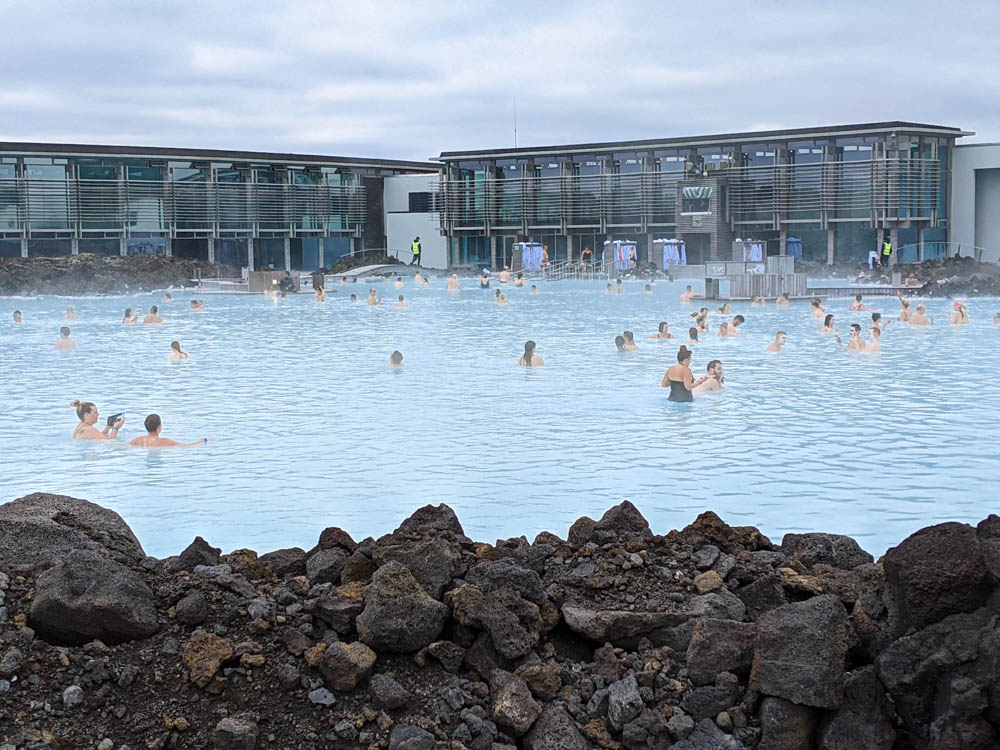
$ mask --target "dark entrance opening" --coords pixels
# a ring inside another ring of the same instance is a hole
[[[682,238],[685,243],[685,248],[688,265],[700,265],[711,259],[711,235],[708,233],[683,233]]]

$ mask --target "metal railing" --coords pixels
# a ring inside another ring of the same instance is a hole
[[[992,263],[1000,263],[1000,250],[996,249],[990,250],[967,243],[938,241],[923,242],[923,261],[935,260],[948,257],[970,257],[978,261]],[[899,263],[916,263],[921,262],[919,244],[908,244],[899,248],[898,255]]]

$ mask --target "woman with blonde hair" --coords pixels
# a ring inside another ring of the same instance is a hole
[[[948,322],[951,324],[965,324],[970,322],[970,318],[968,312],[966,304],[960,300],[955,300],[953,304],[953,312],[949,313],[948,318]]]
[[[125,423],[124,415],[114,415],[122,418],[115,420],[109,420],[103,430],[99,430],[94,426],[97,422],[100,415],[96,405],[90,402],[75,400],[70,403],[75,410],[80,421],[72,435],[72,440],[102,440],[115,439],[120,429]]]

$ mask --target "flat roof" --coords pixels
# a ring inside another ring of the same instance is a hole
[[[438,161],[447,161],[461,158],[492,157],[509,155],[590,151],[605,151],[614,149],[743,142],[750,140],[761,141],[772,139],[805,138],[812,136],[849,135],[897,130],[914,131],[958,137],[976,134],[955,127],[897,121],[828,126],[693,136],[608,142],[478,150],[441,152]]]
[[[0,142],[0,153],[37,154],[68,156],[84,156],[139,157],[168,159],[187,158],[193,160],[212,160],[266,162],[294,164],[327,164],[339,166],[356,166],[394,168],[423,172],[438,172],[439,166],[433,163],[413,161],[273,152],[235,151],[210,149],[134,146],[46,143],[21,142]]]

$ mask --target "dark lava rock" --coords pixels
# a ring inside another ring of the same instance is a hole
[[[357,549],[358,545],[352,538],[349,533],[338,527],[328,527],[321,532],[318,542],[318,547],[324,549],[338,547],[344,550],[349,554],[353,554]]]
[[[393,750],[434,750],[435,744],[434,736],[429,732],[417,726],[399,724],[394,727],[390,735],[388,749]]]
[[[435,641],[428,646],[428,653],[440,663],[446,671],[456,673],[461,667],[465,656],[466,650],[460,646],[450,641]]]
[[[35,493],[0,506],[0,567],[10,571],[25,571],[55,563],[74,550],[89,550],[126,564],[142,564],[146,556],[140,544],[128,526],[117,513],[92,503],[66,496]]]
[[[557,664],[524,664],[515,669],[515,674],[525,680],[533,695],[540,700],[548,702],[556,698],[561,687],[560,670]]]
[[[752,664],[757,630],[756,624],[705,618],[695,623],[686,654],[689,675],[694,684],[708,684],[714,681],[717,674],[721,672],[729,672],[739,675],[747,675]]]
[[[369,583],[374,572],[375,567],[370,559],[360,551],[356,550],[346,561],[341,576],[341,582],[345,584],[355,582]]]
[[[528,731],[541,713],[541,708],[533,698],[527,685],[522,678],[502,670],[496,670],[490,679],[490,690],[492,698],[492,716],[495,723],[514,737],[520,737]]]
[[[355,625],[356,618],[364,609],[364,603],[354,598],[341,597],[331,593],[327,593],[315,599],[309,599],[304,603],[303,610],[326,623],[337,632],[341,634],[349,632]]]
[[[617,646],[627,647],[632,646],[642,637],[660,629],[672,627],[686,622],[691,615],[681,612],[638,612],[619,610],[598,610],[566,603],[562,608],[562,613],[566,623],[573,631],[593,641],[601,643],[609,642]]]
[[[215,728],[213,737],[217,750],[256,750],[259,733],[256,721],[252,717],[246,716],[226,717],[219,721]]]
[[[457,536],[464,536],[464,531],[454,511],[447,504],[441,504],[437,506],[427,505],[418,509],[397,528],[393,535],[400,533],[416,535],[434,534],[440,532],[448,532]]]
[[[762,728],[762,735],[758,750],[802,750],[813,746],[812,739],[818,721],[818,711],[813,708],[796,704],[778,697],[766,697],[761,701],[760,716]],[[858,750],[862,747],[868,750],[868,746],[858,745]]]
[[[76,550],[68,554],[60,564],[46,571],[38,577],[29,615],[31,626],[44,638],[52,643],[74,645],[86,643],[96,639],[109,645],[149,637],[159,630],[155,597],[148,587],[125,566],[107,559],[92,551]]]
[[[718,515],[711,511],[705,511],[698,516],[694,522],[683,529],[679,534],[680,539],[697,548],[707,543],[715,545],[725,552],[732,552],[740,550],[772,550],[771,541],[754,527],[746,526],[732,527],[725,523]]]
[[[736,596],[744,603],[747,616],[753,620],[757,620],[763,613],[784,605],[788,600],[776,574],[770,574],[765,576],[757,578],[752,582],[736,591]]]
[[[539,604],[546,599],[544,588],[540,577],[534,570],[522,566],[510,558],[505,558],[497,561],[481,563],[471,568],[465,576],[465,582],[474,585],[486,595],[500,588],[509,588],[515,590],[525,599]]]
[[[845,695],[843,703],[836,713],[828,714],[820,726],[818,750],[856,750],[861,747],[867,750],[891,750],[895,741],[896,734],[893,728],[892,711],[872,665],[848,673],[845,685]]]
[[[686,738],[670,746],[671,750],[744,750],[744,745],[735,738],[722,732],[713,720],[706,718],[699,722]],[[799,750],[808,750],[806,747]]]
[[[455,574],[459,555],[457,548],[442,538],[431,538],[420,542],[406,541],[399,543],[384,544],[381,539],[375,551],[374,562],[378,567],[392,560],[406,567],[431,597],[439,599],[446,586],[451,582]],[[389,536],[383,539],[394,541],[398,538]]]
[[[208,617],[208,605],[205,595],[199,590],[195,590],[190,593],[179,600],[175,606],[175,619],[182,624],[191,626],[201,624]]]
[[[579,731],[572,719],[563,707],[556,704],[548,704],[539,718],[525,737],[523,742],[526,750],[589,750],[590,745]]]
[[[608,720],[614,729],[621,731],[625,724],[633,720],[642,712],[644,705],[635,676],[630,674],[623,679],[613,683],[608,688]]]
[[[320,548],[306,560],[306,575],[312,585],[330,582],[339,584],[348,555],[345,551],[338,547]]]
[[[818,564],[824,564],[845,570],[851,570],[859,565],[872,563],[875,559],[860,547],[855,540],[847,536],[822,533],[807,533],[803,534],[786,534],[782,540],[781,551],[791,560],[796,560],[808,568]]]
[[[192,571],[197,565],[213,566],[218,565],[222,549],[213,547],[204,539],[200,536],[196,536],[192,543],[171,562],[170,569]]]
[[[976,531],[969,524],[945,523],[920,530],[886,553],[883,563],[886,580],[886,597],[891,619],[899,636],[911,628],[921,628],[951,614],[972,611],[984,603],[991,589],[991,581]]]
[[[829,708],[838,708],[843,698],[845,658],[848,648],[848,627],[846,613],[838,598],[832,595],[824,595],[801,602],[788,604],[765,613],[759,620],[751,682],[751,687],[765,695],[780,697],[801,705]]]
[[[619,538],[642,537],[652,536],[648,523],[635,506],[627,500],[607,510],[595,526],[595,531],[605,531],[615,533]]]
[[[514,659],[527,655],[537,643],[540,636],[540,611],[536,605],[523,599],[515,592],[509,589],[501,589],[484,596],[476,586],[466,584],[449,593],[447,599],[452,609],[453,618],[463,625],[479,628],[488,632],[495,647],[500,654],[509,659]]]
[[[739,686],[737,677],[729,673],[722,673],[717,676],[715,685],[711,686],[698,687],[686,693],[681,702],[682,708],[696,720],[709,718],[714,719],[719,713],[736,704],[739,699]]]
[[[260,562],[267,566],[278,578],[283,578],[302,575],[306,575],[306,568],[305,551],[298,547],[277,550],[263,555],[259,558]]]
[[[358,642],[347,644],[337,642],[329,645],[320,664],[320,670],[328,686],[335,690],[344,692],[353,690],[362,682],[368,679],[376,660],[376,654],[365,644]]]
[[[369,679],[369,692],[377,706],[387,709],[395,709],[406,705],[413,700],[413,695],[404,688],[393,678],[386,674],[376,674]]]
[[[395,562],[390,562],[378,569],[364,593],[365,608],[355,621],[360,640],[375,649],[398,653],[417,651],[437,639],[448,616],[448,607],[430,597],[405,567]]]

